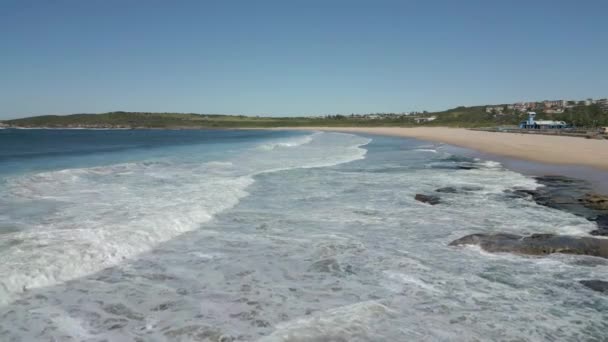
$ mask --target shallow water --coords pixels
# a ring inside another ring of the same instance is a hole
[[[81,154],[56,157],[52,168],[41,159],[6,157],[0,202],[1,275],[0,340],[14,341],[54,340],[165,341],[395,341],[418,340],[463,341],[554,341],[607,340],[608,298],[577,283],[581,279],[605,279],[608,269],[608,260],[589,257],[560,255],[538,258],[486,253],[476,248],[447,247],[448,242],[471,233],[488,232],[585,234],[594,228],[590,221],[503,194],[512,187],[537,188],[535,180],[503,168],[499,163],[457,156],[440,146],[414,140],[331,133],[227,132],[226,133],[176,132],[170,139],[153,136],[165,132],[145,132],[118,151],[88,151]],[[469,187],[467,193],[441,194],[442,204],[432,206],[413,200],[415,193],[431,193],[444,186]],[[143,148],[136,143],[150,134],[160,142]],[[176,144],[180,134],[200,134],[206,138],[188,136],[188,144]]]

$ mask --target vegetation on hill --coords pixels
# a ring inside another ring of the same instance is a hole
[[[409,125],[413,124],[413,118],[405,115],[389,115],[383,118],[369,117],[361,117],[337,115],[322,117],[256,117],[237,115],[218,115],[196,114],[121,112],[112,112],[100,114],[77,114],[61,116],[51,115],[32,117],[4,121],[8,126],[21,127],[76,128],[236,128],[259,127],[286,127],[309,126],[388,126]]]
[[[166,113],[114,112],[99,114],[48,115],[3,121],[5,125],[15,127],[81,128],[227,128],[272,127],[323,126],[335,127],[358,126],[408,126],[423,125],[428,126],[477,127],[490,127],[516,125],[527,118],[528,114],[506,109],[500,113],[487,113],[485,106],[459,107],[439,112],[429,113],[425,112],[413,115],[395,114],[339,115],[330,115],[323,117],[257,117],[238,115],[227,115]],[[537,110],[537,119],[562,120],[579,127],[589,127],[608,126],[608,113],[596,105],[585,106],[580,105],[558,114],[549,114]],[[425,118],[435,118],[431,121],[419,120]]]
[[[588,106],[580,105],[570,109],[567,109],[564,113],[556,114],[543,114],[544,117],[548,119],[558,120],[567,122],[579,127],[601,127],[608,126],[608,112],[604,111],[596,103]]]

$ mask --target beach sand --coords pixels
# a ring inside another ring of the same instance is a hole
[[[347,127],[343,128],[327,127],[308,127],[304,129],[374,134],[393,136],[408,137],[444,143],[476,150],[482,152],[513,158],[552,164],[587,166],[608,172],[608,140],[596,140],[574,137],[490,132],[469,130],[461,128],[427,127],[406,128],[398,127]]]

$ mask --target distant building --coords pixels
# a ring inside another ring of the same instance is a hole
[[[568,127],[568,124],[563,121],[543,120],[536,120],[536,112],[528,112],[528,121],[523,121],[519,123],[519,128],[534,129],[559,129]]]
[[[566,122],[562,121],[546,120],[539,120],[535,122],[537,126],[538,129],[560,129],[565,128],[568,126]]]
[[[486,109],[486,113],[502,113],[504,110],[504,106],[500,105],[502,106],[487,106]]]
[[[523,129],[560,129],[568,127],[567,123],[563,121],[543,120],[535,120],[536,114],[535,112],[528,112],[528,120],[520,123],[519,127]]]
[[[517,103],[515,103],[514,102],[513,107],[516,111],[523,112],[527,111],[527,107],[525,103],[521,102]]]
[[[437,118],[434,116],[430,117],[424,117],[416,118],[414,119],[416,123],[422,123],[434,121]]]
[[[544,100],[543,103],[545,109],[556,108],[562,108],[566,106],[566,101],[564,100]]]
[[[600,99],[595,101],[596,104],[604,111],[608,111],[608,99],[604,98],[605,99]]]
[[[594,100],[591,98],[589,98],[585,100],[584,103],[587,106],[594,104]]]
[[[522,112],[543,108],[543,103],[535,102],[520,102],[518,103],[513,104],[514,108],[519,111]]]

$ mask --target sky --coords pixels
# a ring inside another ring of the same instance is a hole
[[[443,110],[452,107],[551,99],[608,98],[608,0],[533,0],[491,1],[483,0],[369,1],[349,0],[233,1],[37,0],[0,0],[0,119],[49,114],[91,113],[114,111],[184,112],[282,116]]]

